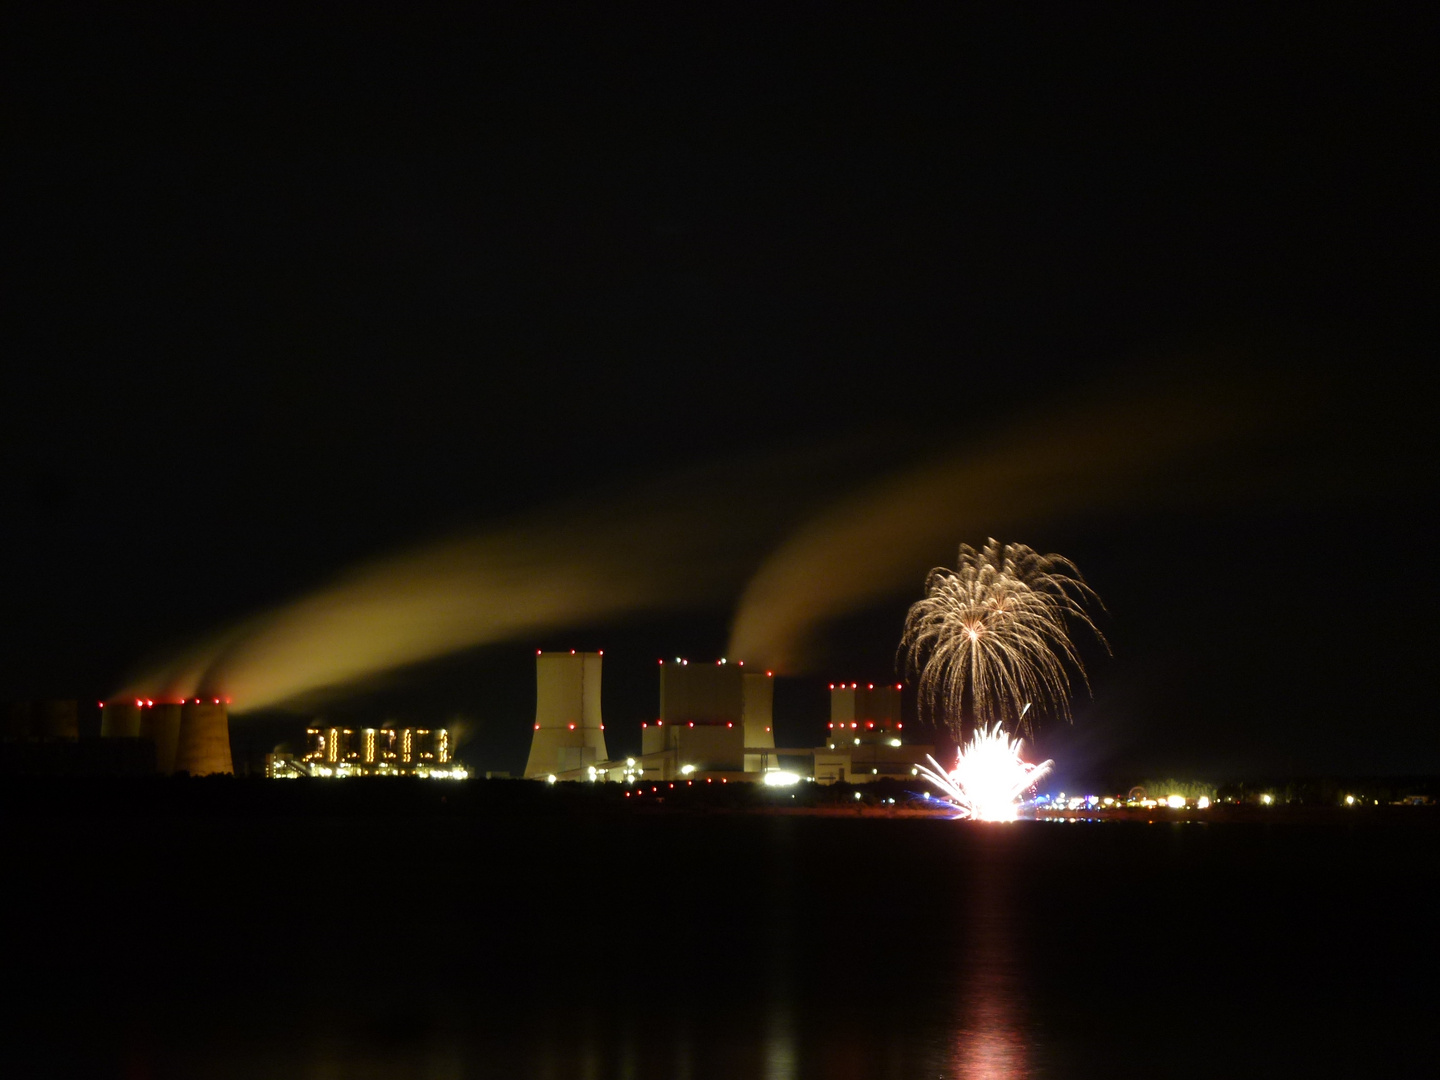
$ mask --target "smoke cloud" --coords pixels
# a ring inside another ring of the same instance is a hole
[[[836,490],[836,478],[874,474],[875,448],[862,445],[678,477],[609,501],[574,503],[482,534],[453,538],[362,566],[306,597],[233,626],[192,651],[134,681],[129,693],[183,695],[224,693],[238,712],[285,704],[475,646],[654,612],[735,607],[729,655],[791,673],[803,670],[819,628],[837,617],[918,589],[928,568],[951,559],[959,539],[980,542],[992,534],[1023,539],[1018,530],[1062,514],[1178,498],[1193,502],[1198,484],[1232,496],[1249,482],[1223,459],[1257,430],[1278,426],[1275,398],[1247,380],[1243,394],[1212,372],[1197,381],[1130,388],[1036,410],[963,450],[935,453],[830,503],[805,502],[804,493]]]
[[[978,544],[991,534],[1021,540],[1015,530],[1068,513],[1176,497],[1182,487],[1187,498],[1223,477],[1227,495],[1253,485],[1216,458],[1219,447],[1231,448],[1267,421],[1273,428],[1281,419],[1251,379],[1242,393],[1227,392],[1228,383],[1211,379],[1102,394],[1039,412],[986,438],[983,445],[933,458],[832,504],[793,533],[767,559],[743,591],[732,626],[729,652],[788,672],[804,668],[815,633],[828,621],[909,591],[917,593],[929,568],[952,563],[960,540]]]
[[[231,627],[204,644],[133,680],[126,693],[175,696],[225,694],[237,713],[290,702],[473,647],[567,627],[609,621],[640,613],[728,606],[759,558],[803,507],[791,495],[794,488],[815,488],[810,478],[823,455],[811,454],[788,461],[744,464],[717,471],[678,477],[608,502],[575,502],[502,528],[434,543],[359,567],[312,594]]]

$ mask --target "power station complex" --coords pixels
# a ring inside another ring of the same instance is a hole
[[[4,726],[0,736],[0,772],[42,775],[212,775],[233,773],[229,732],[227,703],[219,698],[197,698],[164,702],[139,698],[100,702],[99,740],[92,725],[83,738],[76,700],[23,701],[11,703],[4,715]]]
[[[536,653],[537,707],[525,777],[544,780],[633,781],[639,778],[664,780],[761,781],[796,775],[780,763],[806,759],[816,783],[859,782],[914,775],[914,762],[934,747],[903,744],[900,685],[831,684],[831,715],[825,747],[776,747],[773,728],[773,672],[746,671],[741,663],[690,664],[687,660],[660,661],[659,716],[643,723],[641,755],[613,761],[607,753],[600,701],[602,653]]]
[[[102,703],[100,735],[102,739],[142,739],[154,744],[155,772],[166,776],[182,772],[195,776],[233,773],[228,722],[228,703],[218,698],[196,698],[176,702],[130,699]]]
[[[642,723],[640,754],[615,760],[608,752],[601,708],[602,652],[536,653],[536,714],[524,777],[549,781],[711,781],[792,782],[803,776],[820,784],[915,776],[915,764],[934,747],[904,743],[900,686],[851,683],[830,685],[830,719],[824,746],[777,747],[773,720],[774,674],[721,660],[711,664],[660,661],[658,714]],[[99,742],[80,740],[75,701],[18,702],[9,707],[0,739],[0,771],[114,773],[203,776],[233,774],[226,699],[195,697],[182,700],[120,699],[100,703]],[[266,756],[267,777],[415,776],[442,779],[467,779],[471,772],[455,759],[448,730],[386,726],[375,728],[312,725],[303,756],[277,752]]]

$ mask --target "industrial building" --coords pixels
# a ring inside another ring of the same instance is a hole
[[[659,708],[656,720],[642,722],[640,755],[615,762],[605,758],[600,708],[601,652],[562,654],[537,653],[537,712],[525,777],[538,779],[631,782],[644,779],[664,780],[770,781],[790,771],[782,768],[781,759],[814,762],[805,772],[818,783],[853,783],[915,775],[915,764],[934,747],[903,744],[900,685],[850,684],[831,685],[831,715],[825,747],[777,748],[773,717],[773,671],[746,671],[739,662],[692,663],[682,658],[659,664]]]
[[[13,701],[0,707],[0,774],[39,776],[151,776],[155,770],[153,745],[138,737],[97,739],[94,726],[82,732],[80,715],[76,700],[53,700]]]
[[[165,776],[180,773],[196,776],[233,773],[228,724],[228,702],[217,697],[206,698],[196,697],[177,701],[160,701],[139,698],[101,702],[100,733],[102,740],[142,740],[154,745],[155,772]]]
[[[863,783],[879,779],[909,777],[917,775],[916,762],[934,751],[934,746],[904,744],[901,715],[902,684],[881,685],[852,683],[830,684],[830,715],[826,745],[814,750],[814,782],[825,784],[840,782]]]
[[[266,757],[266,778],[382,776],[416,776],[432,778],[463,779],[469,776],[468,769],[453,760],[449,730],[410,727],[398,728],[389,727],[353,729],[336,725],[308,727],[306,753],[298,761],[292,754],[272,753]]]
[[[3,737],[8,741],[78,740],[78,714],[76,700],[51,700],[13,701],[5,712]]]

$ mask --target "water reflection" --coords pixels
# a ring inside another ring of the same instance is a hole
[[[1029,1040],[1020,919],[1016,912],[1026,910],[1017,902],[1014,866],[1005,859],[1007,835],[1021,825],[973,824],[965,827],[985,831],[968,896],[966,948],[959,964],[961,982],[958,995],[951,1066],[956,1080],[1022,1080],[1033,1075],[1029,1059]]]
[[[797,1076],[798,1062],[793,1011],[793,973],[799,958],[796,954],[799,912],[795,878],[795,822],[790,819],[778,819],[771,835],[769,875],[771,906],[767,981],[768,997],[765,1020],[764,1052],[765,1080],[793,1080]]]

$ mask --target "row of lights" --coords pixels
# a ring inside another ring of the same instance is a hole
[[[145,699],[137,698],[135,701],[135,707],[152,707],[157,703],[152,699]],[[189,703],[187,698],[174,703],[175,704],[183,705]],[[202,700],[198,697],[192,700],[194,704],[203,704]],[[103,700],[97,703],[101,709],[105,708],[106,704]],[[221,699],[215,697],[212,703],[217,705],[221,703]],[[231,699],[227,697],[223,700],[226,705],[231,704]],[[168,703],[161,701],[162,705]]]

